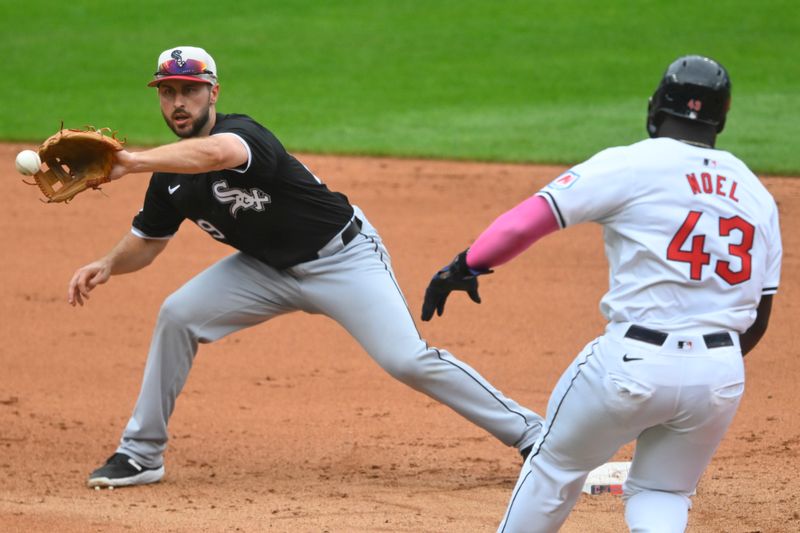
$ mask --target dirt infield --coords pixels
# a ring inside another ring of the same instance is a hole
[[[80,196],[69,205],[40,204],[38,189],[21,184],[12,160],[23,145],[0,145],[0,162],[7,189],[0,216],[4,247],[0,363],[0,531],[125,532],[137,531],[440,532],[493,531],[502,517],[520,466],[519,455],[441,405],[389,378],[332,320],[296,313],[202,347],[173,417],[165,480],[158,485],[98,492],[84,487],[86,475],[113,452],[137,395],[151,332],[161,301],[187,279],[230,251],[187,223],[154,265],[136,274],[117,277],[94,292],[87,307],[74,309],[66,304],[66,286],[74,269],[106,252],[126,231],[142,200],[148,176],[135,175]],[[586,341],[603,331],[597,303],[608,284],[599,226],[583,224],[546,238],[518,259],[482,280],[483,304],[477,307],[459,294],[449,302],[446,317],[418,325],[430,344],[446,347],[519,402],[541,412],[560,373]],[[781,208],[784,249],[783,276],[768,335],[747,359],[748,387],[737,418],[700,484],[690,516],[690,532],[800,532],[800,394],[800,353],[798,251],[800,243],[800,180],[764,178]],[[399,280],[416,315],[430,274],[470,242],[491,219],[552,179],[561,169],[532,166],[304,156],[305,163],[364,210],[387,242]],[[624,532],[625,528],[619,497],[583,495],[563,532]],[[627,447],[615,459],[629,459],[633,448]]]

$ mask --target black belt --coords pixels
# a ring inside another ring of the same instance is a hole
[[[317,252],[311,259],[318,259],[332,255],[338,252],[353,240],[360,232],[363,223],[359,218],[354,217],[336,239],[342,244],[340,248],[337,243],[330,242]]]
[[[658,346],[662,346],[668,337],[667,333],[642,327],[635,325],[631,325],[624,336],[636,340]],[[734,345],[731,335],[727,332],[719,332],[702,335],[707,348],[729,347]]]
[[[342,243],[346,246],[348,244],[359,234],[363,223],[358,217],[354,217],[352,220],[341,234]]]

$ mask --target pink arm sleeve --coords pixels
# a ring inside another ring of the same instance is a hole
[[[470,247],[467,256],[467,265],[471,268],[478,270],[485,270],[504,263],[510,260],[525,250],[542,237],[559,229],[559,225],[547,201],[539,196],[532,196],[497,218],[478,238]]]

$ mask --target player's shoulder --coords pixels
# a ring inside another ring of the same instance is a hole
[[[253,142],[267,146],[276,147],[282,147],[281,143],[273,133],[263,125],[249,116],[244,114],[237,114],[233,113],[227,114],[218,113],[216,122],[214,127],[211,131],[212,135],[223,133],[230,133],[237,134],[249,143]]]
[[[753,195],[766,206],[777,206],[774,198],[762,181],[749,167],[745,162],[732,153],[728,151],[717,149],[714,154],[721,160],[724,160],[726,165],[734,175],[736,179],[740,180],[747,185]]]
[[[664,149],[660,148],[652,143],[656,139],[646,139],[632,144],[624,145],[618,145],[605,148],[597,152],[587,159],[581,164],[596,165],[594,164],[626,166],[629,165],[631,161],[640,158],[646,158],[650,154]]]
[[[654,157],[663,158],[664,154],[677,150],[682,143],[669,138],[646,138],[630,144],[609,149],[614,153],[632,160],[652,161]]]
[[[237,129],[241,129],[266,130],[266,128],[248,115],[233,113],[217,113],[216,121],[211,134],[215,133]]]
[[[728,166],[742,178],[761,184],[761,182],[757,175],[753,172],[745,162],[731,152],[720,149],[715,149],[715,155],[717,159],[724,160]]]
[[[628,173],[632,165],[632,160],[636,159],[636,150],[632,147],[635,145],[619,145],[605,148],[597,152],[585,160],[571,168],[569,171],[577,175],[596,176],[603,176],[609,174],[617,175],[617,176]]]

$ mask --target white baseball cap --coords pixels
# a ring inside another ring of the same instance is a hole
[[[217,81],[217,71],[215,61],[204,49],[191,46],[177,46],[166,50],[160,54],[154,79],[148,83],[149,87],[157,86],[161,81],[172,79],[199,81],[215,85]]]

